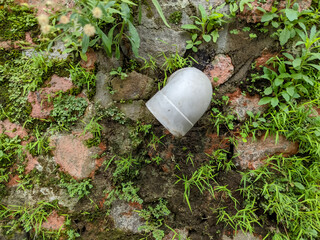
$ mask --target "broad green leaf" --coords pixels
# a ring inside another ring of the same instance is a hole
[[[271,94],[273,89],[271,88],[273,87],[269,87],[265,89],[264,92],[265,95],[270,95]]]
[[[193,41],[195,41],[198,35],[197,34],[193,34],[191,37]]]
[[[187,44],[186,47],[186,49],[191,49],[193,46],[192,42],[191,44]]]
[[[294,182],[294,184],[298,189],[302,190],[306,189],[305,188],[302,184],[298,182]]]
[[[292,9],[285,9],[285,13],[287,17],[291,22],[298,19],[298,11],[296,11]]]
[[[277,78],[276,78],[274,82],[275,86],[279,86],[285,81],[283,79]]]
[[[89,46],[89,36],[88,36],[85,34],[84,33],[82,40],[82,53],[86,53]]]
[[[112,43],[112,39],[111,39],[104,34],[106,33],[104,33],[99,29],[98,28],[97,33],[100,37],[102,39],[102,43],[105,50],[110,57],[111,51],[112,53],[111,49]]]
[[[295,87],[291,86],[292,87],[287,87],[286,89],[287,93],[291,96],[293,96],[295,92]]]
[[[130,18],[131,13],[130,15],[130,9],[128,5],[129,4],[127,4],[123,2],[121,4],[121,8],[122,18],[126,20],[124,21],[128,21]]]
[[[200,28],[199,28],[196,26],[192,24],[184,24],[186,25],[182,25],[181,28],[189,30],[191,30],[195,29],[201,31]]]
[[[296,33],[295,29],[291,29],[290,32],[290,38],[294,38],[296,35]]]
[[[312,42],[316,34],[316,27],[317,26],[313,25],[310,31],[310,39]]]
[[[252,124],[254,128],[256,128],[260,125],[256,122],[253,122]]]
[[[279,35],[279,39],[280,43],[282,46],[290,39],[290,34],[291,36],[290,30],[289,30],[286,28],[284,28]]]
[[[290,74],[292,75],[290,77],[296,80],[302,79],[304,75],[303,74],[299,72],[299,73]]]
[[[262,105],[270,103],[270,102],[272,98],[270,97],[266,97],[262,98],[259,102],[258,105]]]
[[[152,0],[153,5],[155,6],[161,18],[165,25],[169,28],[171,28],[169,24],[167,22],[164,15],[161,7],[158,1],[156,0]]]
[[[80,56],[83,61],[87,61],[87,55],[85,53],[81,52],[80,51]]]
[[[285,92],[281,92],[283,98],[288,102],[290,101],[290,96]]]
[[[262,15],[261,22],[267,22],[272,20],[276,15],[275,14],[270,12],[266,12],[263,16]]]
[[[271,99],[271,104],[274,108],[275,107],[278,105],[279,101],[277,97],[275,97]]]
[[[203,39],[207,42],[209,42],[211,40],[211,36],[209,35],[203,35]]]
[[[285,72],[283,74],[282,72],[279,76],[278,74],[278,78],[282,78],[280,79],[286,78],[290,78],[291,76],[291,75]]]
[[[249,117],[254,118],[254,113],[253,115],[252,111],[248,111],[246,112]]]
[[[122,0],[122,2],[132,5],[133,5],[137,6],[138,5],[133,2],[128,0]]]
[[[271,22],[273,23],[271,23],[274,28],[278,28],[280,25],[278,22],[274,21]]]
[[[291,54],[287,53],[283,53],[284,56],[291,60],[294,60],[294,58]]]
[[[201,17],[203,21],[203,22],[207,22],[206,21],[208,17],[207,18],[207,14],[204,8],[200,3],[198,7],[199,7],[200,15],[201,13]]]
[[[295,29],[295,30],[298,34],[300,37],[302,41],[303,39],[303,44],[306,40],[306,35],[303,31],[299,29]],[[301,45],[297,43],[296,46],[299,45]]]
[[[118,44],[116,47],[115,54],[115,56],[118,60],[120,57],[120,47]]]
[[[313,86],[314,84],[314,80],[310,78],[308,77],[310,76],[303,75],[303,77],[302,77],[304,81]]]
[[[311,66],[315,68],[319,71],[320,71],[320,66],[315,64],[308,64]]]
[[[210,33],[212,34],[209,34],[212,36],[212,40],[215,44],[216,43],[218,38],[219,38],[219,34],[217,30],[214,31]]]
[[[130,40],[132,46],[132,50],[135,56],[138,57],[138,55],[139,57],[138,50],[140,46],[140,38],[138,33],[136,29],[133,24],[129,21],[128,22],[130,36],[129,40]]]
[[[294,68],[297,69],[299,69],[301,64],[302,60],[301,58],[296,58],[292,63]]]
[[[312,61],[318,59],[316,60],[320,60],[320,53],[311,53],[311,56],[306,60],[308,61]]]

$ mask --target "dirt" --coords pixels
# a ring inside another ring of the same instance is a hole
[[[222,206],[221,203],[229,209],[234,209],[234,204],[231,200],[224,196],[218,196],[215,200],[206,190],[203,194],[194,186],[191,187],[190,196],[189,198],[192,210],[191,212],[184,198],[184,187],[182,182],[176,183],[178,176],[182,177],[184,175],[190,178],[193,172],[202,165],[208,162],[208,158],[204,153],[204,144],[199,144],[205,137],[207,130],[199,126],[190,131],[186,136],[180,139],[172,137],[168,135],[161,139],[163,143],[158,145],[156,151],[153,149],[149,149],[149,155],[161,154],[167,159],[158,166],[155,164],[149,165],[142,169],[138,182],[140,189],[139,195],[144,199],[144,204],[154,204],[160,197],[168,201],[168,209],[172,212],[172,216],[166,220],[166,224],[172,228],[182,228],[186,227],[189,231],[189,236],[193,239],[221,239],[221,236],[224,231],[224,223],[217,224],[217,215],[214,210]],[[215,178],[218,184],[223,186],[227,185],[228,189],[232,190],[234,196],[241,204],[242,198],[239,193],[235,191],[239,187],[241,176],[235,170],[227,173],[219,172]],[[186,163],[187,156],[190,152],[194,155],[193,159],[194,167],[190,161]],[[154,131],[161,135],[163,130],[160,126]]]

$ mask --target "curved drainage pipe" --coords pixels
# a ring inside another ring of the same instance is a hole
[[[212,95],[212,86],[210,81],[206,75],[198,69],[191,67],[181,69],[172,74],[169,78],[166,86],[155,94],[146,104],[147,107],[150,111],[164,127],[170,131],[175,136],[184,136],[189,131],[205,112],[210,104]]]

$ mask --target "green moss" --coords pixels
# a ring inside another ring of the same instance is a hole
[[[1,28],[0,38],[7,40],[25,40],[25,32],[30,32],[28,31],[34,32],[38,31],[38,27],[37,20],[34,14],[33,10],[25,6],[15,5],[7,6],[5,5],[0,11],[0,30]]]
[[[182,12],[180,11],[176,11],[172,13],[169,18],[169,22],[177,25],[180,24],[182,17]]]

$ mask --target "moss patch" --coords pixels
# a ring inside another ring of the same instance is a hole
[[[0,37],[3,40],[18,40],[25,39],[25,32],[31,31],[32,33],[36,32],[38,28],[37,20],[33,13],[33,10],[25,6],[16,5],[8,6],[5,5],[0,11],[0,26],[1,30]]]

